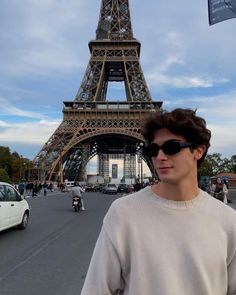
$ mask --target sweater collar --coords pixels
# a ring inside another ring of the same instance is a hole
[[[174,209],[179,209],[181,210],[199,207],[202,203],[205,198],[206,193],[200,189],[198,195],[194,198],[190,200],[186,201],[178,201],[166,199],[160,196],[153,192],[151,187],[146,187],[145,189],[152,199],[166,207],[168,207]]]

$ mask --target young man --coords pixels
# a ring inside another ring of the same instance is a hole
[[[150,156],[158,176],[159,182],[132,195],[116,200],[112,205],[104,219],[103,226],[95,248],[81,295],[106,295],[110,294],[141,295],[236,295],[236,214],[234,210],[199,189],[197,178],[197,169],[204,158],[210,145],[211,132],[206,128],[205,120],[197,116],[194,111],[186,109],[177,109],[170,112],[160,112],[149,118],[142,129],[142,133],[146,143],[144,150],[145,156]]]

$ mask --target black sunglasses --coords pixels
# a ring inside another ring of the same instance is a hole
[[[143,146],[143,155],[147,156],[148,157],[156,157],[161,149],[166,155],[172,155],[176,154],[181,151],[182,148],[190,147],[194,145],[193,144],[188,142],[182,142],[174,140],[170,140],[168,141],[167,141],[163,144],[160,146],[154,143],[152,143],[149,145]]]

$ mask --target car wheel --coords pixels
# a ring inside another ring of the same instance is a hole
[[[26,228],[28,224],[29,216],[27,212],[25,212],[23,216],[21,224],[19,224],[18,228],[23,230],[24,229]]]

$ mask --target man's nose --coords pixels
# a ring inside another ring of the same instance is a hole
[[[163,151],[161,148],[158,152],[158,153],[155,158],[158,160],[162,160],[167,158],[167,156]]]

